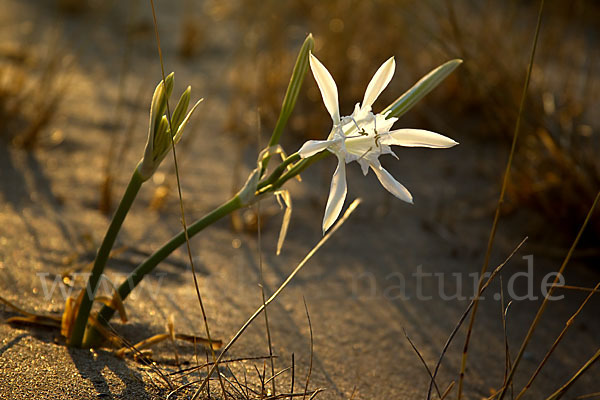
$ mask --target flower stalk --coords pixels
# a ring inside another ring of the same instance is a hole
[[[142,281],[144,277],[150,273],[177,248],[185,243],[185,232],[181,231],[134,269],[116,290],[123,302],[135,287]],[[188,235],[190,238],[217,221],[228,215],[232,212],[242,207],[242,203],[237,195],[192,224],[188,226]],[[87,347],[97,345],[101,339],[99,332],[95,328],[91,327],[86,335],[83,345]],[[107,323],[112,317],[116,310],[105,305],[99,311],[97,318],[100,323]]]
[[[124,220],[144,180],[136,168],[132,175],[131,179],[115,213],[100,247],[97,254],[90,277],[87,283],[86,290],[81,302],[77,316],[71,335],[68,339],[69,346],[81,347],[82,342],[91,309],[99,283],[111,250]]]

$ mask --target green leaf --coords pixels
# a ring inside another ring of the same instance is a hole
[[[193,113],[201,102],[203,101],[203,98],[199,99],[190,110],[181,123],[176,132],[173,136],[173,141],[176,145],[179,142],[182,136],[184,130],[187,124]]]
[[[269,143],[269,147],[273,146],[279,143],[281,135],[294,108],[305,76],[309,66],[309,55],[314,47],[314,39],[310,33],[305,40],[301,48],[294,67],[293,71],[282,105],[281,111],[280,113]]]
[[[189,86],[183,93],[180,99],[175,108],[171,117],[171,127],[174,132],[177,132],[178,129],[185,117],[190,100],[191,87]]]
[[[407,91],[397,99],[389,106],[383,110],[382,114],[389,112],[387,118],[394,117],[398,118],[409,110],[426,95],[436,87],[463,62],[459,59],[454,59],[438,67],[423,77]]]

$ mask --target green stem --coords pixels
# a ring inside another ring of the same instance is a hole
[[[294,153],[286,158],[271,174],[270,176],[258,184],[257,188],[259,189],[268,185],[274,182],[285,172],[289,165],[298,161],[302,159],[298,153]]]
[[[257,187],[257,193],[262,194],[273,191],[277,189],[290,179],[298,175],[315,162],[320,160],[326,157],[331,154],[330,152],[325,150],[310,157],[302,160],[296,164],[288,171],[284,173],[272,182],[273,183],[268,182],[270,178],[260,183]]]
[[[123,302],[131,292],[142,280],[146,275],[153,271],[156,266],[170,255],[171,253],[185,242],[185,232],[181,231],[164,245],[138,266],[117,289],[120,298]],[[236,196],[189,226],[187,231],[190,238],[218,220],[243,206],[238,196]],[[97,318],[99,322],[105,324],[111,319],[116,310],[105,305],[101,309]],[[84,345],[88,346],[97,344],[100,339],[99,332],[91,327],[86,336]]]
[[[144,180],[136,168],[109,226],[101,245],[97,253],[92,271],[87,283],[86,290],[81,302],[71,336],[68,339],[69,345],[80,348],[93,302],[98,285],[118,233],[127,214]]]

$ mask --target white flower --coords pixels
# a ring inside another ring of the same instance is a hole
[[[351,116],[340,117],[337,86],[330,73],[314,55],[310,54],[310,66],[323,98],[324,103],[333,121],[333,126],[327,140],[309,140],[297,151],[303,159],[327,149],[338,157],[338,165],[333,176],[323,222],[323,232],[327,231],[337,219],[342,210],[347,191],[345,164],[354,161],[359,163],[365,176],[371,168],[385,189],[402,200],[412,204],[412,197],[409,191],[382,167],[378,159],[380,155],[391,154],[397,158],[389,146],[394,145],[412,147],[447,148],[455,146],[458,142],[439,134],[421,129],[406,129],[390,130],[398,118],[389,118],[384,114],[373,114],[371,108],[376,99],[389,83],[394,73],[395,62],[393,57],[384,62],[368,84],[362,103],[357,103]]]

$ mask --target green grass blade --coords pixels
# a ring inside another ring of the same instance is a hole
[[[278,144],[282,133],[294,108],[305,76],[308,70],[309,62],[309,55],[314,47],[314,39],[310,33],[305,40],[301,48],[295,64],[293,71],[282,105],[281,111],[280,113],[269,143],[269,147]],[[265,165],[268,161],[268,158]]]

